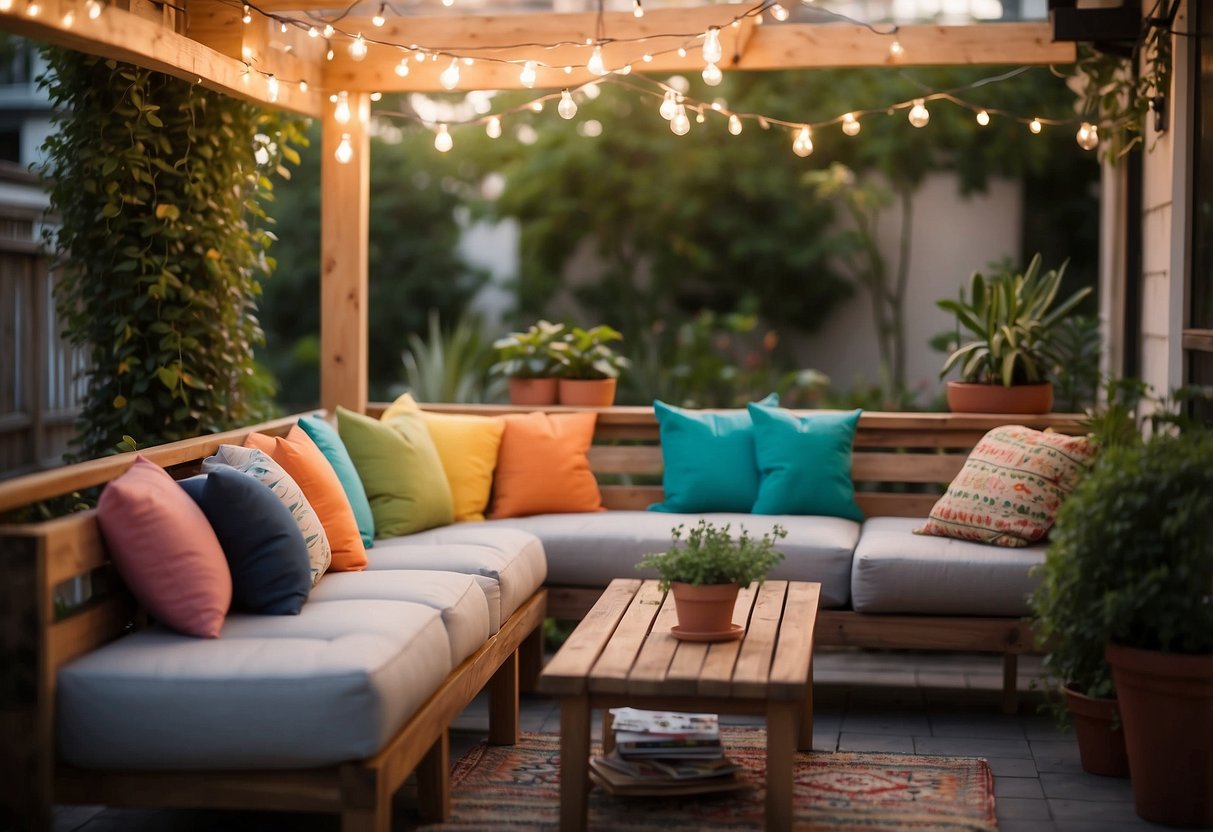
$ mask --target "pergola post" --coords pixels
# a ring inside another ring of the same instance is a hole
[[[320,404],[331,413],[337,405],[359,412],[364,412],[368,397],[368,312],[369,180],[369,94],[350,92],[349,97],[351,116],[347,124],[340,124],[327,112],[322,119],[320,326],[321,349],[320,368]],[[353,157],[345,164],[337,160],[336,151],[347,134]]]

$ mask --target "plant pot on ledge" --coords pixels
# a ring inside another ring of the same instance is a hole
[[[1042,414],[1051,412],[1053,402],[1053,386],[1051,382],[1014,385],[1009,387],[999,384],[947,381],[947,401],[950,411],[961,413],[1030,414]]]
[[[614,402],[617,386],[617,379],[613,378],[593,379],[574,379],[560,378],[558,396],[560,405],[586,407],[610,407]]]
[[[1129,767],[1123,730],[1119,720],[1117,700],[1113,699],[1088,697],[1067,685],[1062,689],[1073,724],[1078,743],[1082,767],[1088,773],[1110,777],[1129,777]]]
[[[525,406],[547,406],[556,404],[558,395],[558,378],[525,378],[511,377],[509,381],[509,392],[511,404]]]

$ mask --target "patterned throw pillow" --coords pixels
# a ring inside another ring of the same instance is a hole
[[[1094,458],[1095,451],[1086,438],[1043,432],[1021,426],[1002,426],[987,433],[970,454],[963,468],[934,507],[925,526],[915,532],[1011,547],[1024,547],[1043,540],[1052,526],[1058,508]]]
[[[307,547],[313,586],[318,582],[331,563],[331,548],[321,522],[306,499],[300,487],[281,466],[260,450],[225,444],[220,446],[216,454],[203,461],[201,471],[208,474],[220,467],[227,466],[255,477],[269,488],[290,511],[302,534]]]

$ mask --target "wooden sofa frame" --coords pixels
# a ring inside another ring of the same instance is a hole
[[[485,644],[460,664],[385,746],[370,759],[322,768],[274,771],[99,771],[74,769],[55,761],[54,710],[57,668],[139,626],[143,615],[113,578],[93,510],[42,522],[0,525],[0,732],[0,828],[51,829],[53,804],[101,804],[113,806],[186,807],[327,812],[340,814],[343,832],[385,832],[390,828],[393,793],[415,770],[419,811],[426,819],[443,820],[449,812],[449,724],[483,688],[489,691],[490,743],[515,744],[519,730],[519,653],[540,650],[547,593],[541,588],[509,617]],[[41,501],[100,485],[121,474],[133,462],[134,454],[123,454],[40,473],[0,484],[0,515]],[[240,444],[251,431],[284,436],[297,417],[290,417],[240,430],[150,448],[139,453],[180,477],[189,475],[223,443]],[[114,585],[64,616],[56,614],[58,586],[87,575],[95,588]]]
[[[1003,424],[1019,424],[1071,434],[1083,433],[1080,414],[1048,414],[1038,416],[892,412],[865,412],[858,423],[852,469],[859,505],[867,516],[926,517],[941,493],[961,469],[970,451],[987,431]],[[824,610],[819,615],[816,631],[817,645],[869,648],[998,653],[1003,657],[1002,711],[1013,714],[1018,708],[1017,685],[1018,655],[1035,651],[1036,641],[1027,618],[863,614],[845,610]],[[641,509],[662,499],[660,480],[662,461],[658,427],[652,407],[614,407],[599,409],[594,442],[589,455],[591,468],[599,479],[604,502],[608,509]],[[581,619],[601,595],[601,588],[549,586],[548,614],[556,618]],[[496,415],[534,410],[514,406],[426,404],[422,407],[436,412]],[[378,416],[387,405],[373,404],[366,411]],[[552,407],[551,412],[567,411],[571,408]]]

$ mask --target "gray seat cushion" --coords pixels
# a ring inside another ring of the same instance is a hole
[[[851,590],[853,606],[858,613],[911,613],[935,615],[1022,616],[1029,612],[1027,598],[1039,581],[1029,573],[1033,566],[1044,562],[1045,544],[1024,548],[1007,548],[941,537],[911,534],[913,529],[923,526],[925,519],[881,517],[866,520],[855,552]]]
[[[440,613],[450,641],[452,666],[457,665],[483,645],[490,635],[490,619],[487,599],[475,577],[458,573],[421,570],[413,571],[378,570],[373,572],[327,572],[311,593],[311,602],[367,599],[416,602],[436,610]]]
[[[845,607],[849,601],[852,552],[859,536],[860,524],[846,519],[815,516],[776,516],[724,513],[703,514],[676,514],[642,511],[609,511],[593,513],[556,514],[488,521],[481,526],[486,530],[510,528],[526,530],[541,539],[548,558],[548,584],[560,586],[604,587],[614,578],[655,577],[655,572],[639,573],[634,566],[645,554],[666,550],[671,543],[671,529],[681,523],[689,528],[705,517],[718,526],[729,523],[735,531],[743,526],[753,535],[762,536],[777,523],[788,529],[788,537],[778,543],[786,559],[771,572],[770,578],[821,582],[822,588],[821,604],[823,608]]]
[[[231,615],[217,639],[198,639],[154,627],[117,640],[66,665],[58,673],[57,734],[61,758],[70,765],[111,769],[235,769],[312,767],[365,758],[379,750],[440,685],[452,669],[448,637],[439,612],[426,605],[399,601],[358,600],[354,601],[309,601],[298,616]]]
[[[368,551],[368,571],[391,570],[440,570],[478,576],[483,590],[489,580],[497,584],[497,590],[486,589],[485,594],[489,602],[491,632],[495,633],[503,622],[542,586],[547,576],[547,564],[543,545],[536,537],[523,531],[479,522],[459,523],[406,536],[377,540],[374,547]]]

